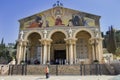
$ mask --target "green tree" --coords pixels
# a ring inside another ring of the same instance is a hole
[[[116,33],[116,38],[117,48],[120,48],[120,30],[117,30]]]
[[[4,56],[4,54],[6,51],[5,44],[3,42],[3,38],[0,45],[0,57],[3,56]]]
[[[0,46],[0,59],[2,57],[9,63],[14,57],[15,59],[16,53],[16,48],[15,50],[13,45],[13,47],[9,47],[4,44],[4,39],[2,39]]]
[[[109,30],[108,34],[107,38],[108,36],[107,43],[107,48],[110,53],[114,53],[115,55],[116,51],[116,40],[115,29],[114,31],[113,26],[111,26]]]

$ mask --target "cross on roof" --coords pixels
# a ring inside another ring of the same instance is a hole
[[[53,7],[61,6],[62,8],[63,4],[59,1],[57,1],[57,2],[53,4]]]

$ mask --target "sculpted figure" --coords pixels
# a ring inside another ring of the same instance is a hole
[[[43,32],[44,36],[44,38],[47,38],[47,32],[46,28]]]
[[[70,27],[69,32],[69,37],[72,37],[72,29]]]
[[[20,31],[20,39],[23,40],[23,38],[24,32],[22,31]]]

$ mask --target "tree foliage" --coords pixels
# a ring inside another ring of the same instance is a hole
[[[0,58],[3,58],[7,61],[5,62],[9,62],[14,58],[15,58],[16,53],[15,50],[16,49],[10,48],[5,46],[5,44],[3,44],[3,40],[1,45],[0,43]]]
[[[116,53],[116,48],[117,50],[116,43],[116,36],[115,31],[112,26],[109,28],[109,30],[107,34],[107,40],[106,38],[107,48],[108,52],[112,53]]]

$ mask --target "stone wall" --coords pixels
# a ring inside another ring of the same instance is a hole
[[[86,64],[84,65],[49,65],[49,69],[50,75],[110,75],[110,73],[107,69],[105,65],[106,64]],[[45,75],[45,69],[46,65],[10,65],[9,68],[8,72],[10,76],[11,75]],[[120,68],[120,67],[118,68],[119,70]]]
[[[76,65],[72,66],[74,65],[50,65],[49,68],[50,74],[53,75],[74,75],[72,74],[76,75],[80,74],[80,66]],[[38,74],[43,75],[45,74],[45,66],[47,65],[28,65],[27,68],[27,75],[40,75]]]
[[[27,65],[27,75],[41,75],[45,74],[45,65]]]
[[[100,70],[97,70],[100,71],[101,67],[100,69],[99,65],[95,66],[97,65],[51,65],[49,66],[50,74],[53,75],[95,75],[96,73],[96,68]],[[28,65],[27,68],[27,75],[45,75],[45,66],[47,65]],[[101,74],[98,72],[97,72],[97,74]]]
[[[80,66],[76,65],[59,65],[58,68],[58,75],[79,75],[80,73]]]

